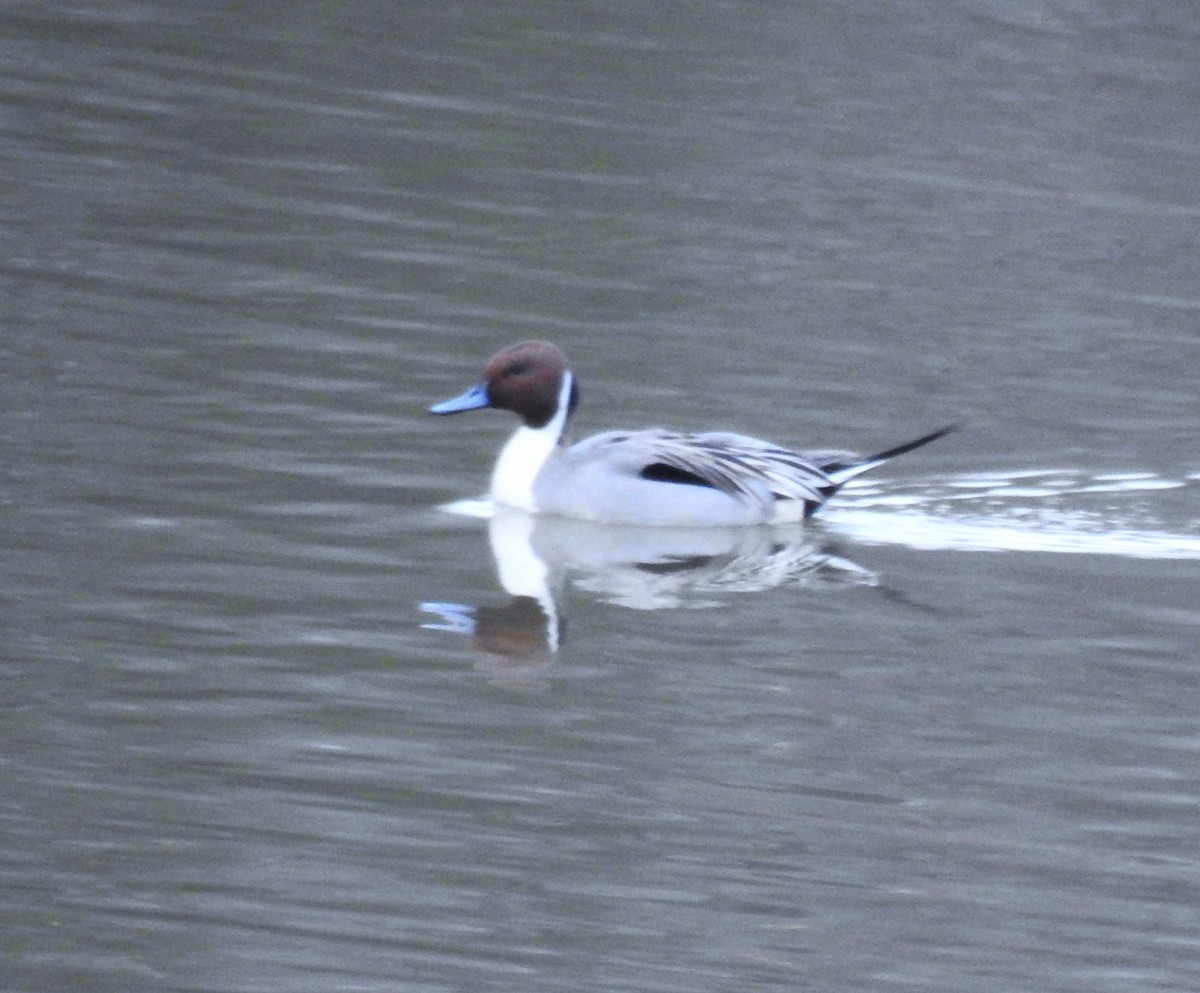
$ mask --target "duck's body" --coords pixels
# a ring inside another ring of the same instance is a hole
[[[525,342],[503,349],[486,365],[482,381],[461,396],[430,408],[432,413],[449,414],[490,406],[515,411],[524,421],[501,451],[492,475],[491,495],[497,503],[529,511],[608,523],[682,527],[719,527],[793,522],[808,518],[848,480],[898,455],[935,440],[953,429],[948,427],[868,458],[844,451],[797,452],[756,438],[730,433],[685,434],[658,429],[606,432],[567,446],[566,427],[578,401],[578,388],[561,350],[547,342]]]

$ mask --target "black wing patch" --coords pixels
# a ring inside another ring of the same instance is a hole
[[[639,473],[640,477],[647,480],[677,484],[701,486],[709,488],[716,488],[708,481],[696,474],[661,462],[655,462],[642,467]]]

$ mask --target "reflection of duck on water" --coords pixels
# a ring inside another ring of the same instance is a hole
[[[646,610],[715,605],[711,594],[759,591],[786,585],[812,587],[874,584],[875,575],[851,562],[820,550],[803,527],[781,528],[646,528],[607,526],[563,519],[533,518],[507,510],[492,520],[492,534],[513,532],[516,516],[530,522],[529,545],[540,561],[556,563],[557,568],[570,576],[573,586],[601,595],[606,601],[626,607]]]
[[[548,663],[557,651],[562,631],[559,603],[566,582],[620,606],[646,610],[716,605],[713,594],[757,591],[788,585],[810,588],[875,585],[875,575],[845,559],[819,550],[802,528],[656,528],[622,527],[534,515],[502,508],[489,521],[489,538],[501,585],[514,599],[504,607],[478,607],[441,603],[422,603],[422,608],[443,618],[426,628],[472,634],[477,648],[490,664],[529,666]]]

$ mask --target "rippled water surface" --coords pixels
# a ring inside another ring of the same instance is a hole
[[[0,971],[5,991],[571,990],[1070,991],[1194,991],[1199,940],[1200,403],[1196,242],[1200,224],[1200,20],[1187,5],[1099,2],[992,3],[316,4],[11,3],[0,14],[1,511]],[[647,425],[740,430],[799,445],[879,449],[956,419],[964,429],[865,478],[807,529],[657,533],[524,518],[478,500],[509,422],[498,412],[430,419],[424,408],[469,386],[492,350],[527,336],[555,339],[571,354],[584,387],[580,431]]]

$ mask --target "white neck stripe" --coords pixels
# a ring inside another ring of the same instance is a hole
[[[539,429],[523,425],[516,430],[502,450],[494,467],[491,483],[491,496],[495,502],[533,512],[538,509],[534,492],[534,483],[541,469],[554,452],[563,436],[570,413],[569,406],[573,380],[571,372],[566,371],[563,375],[554,416]]]

